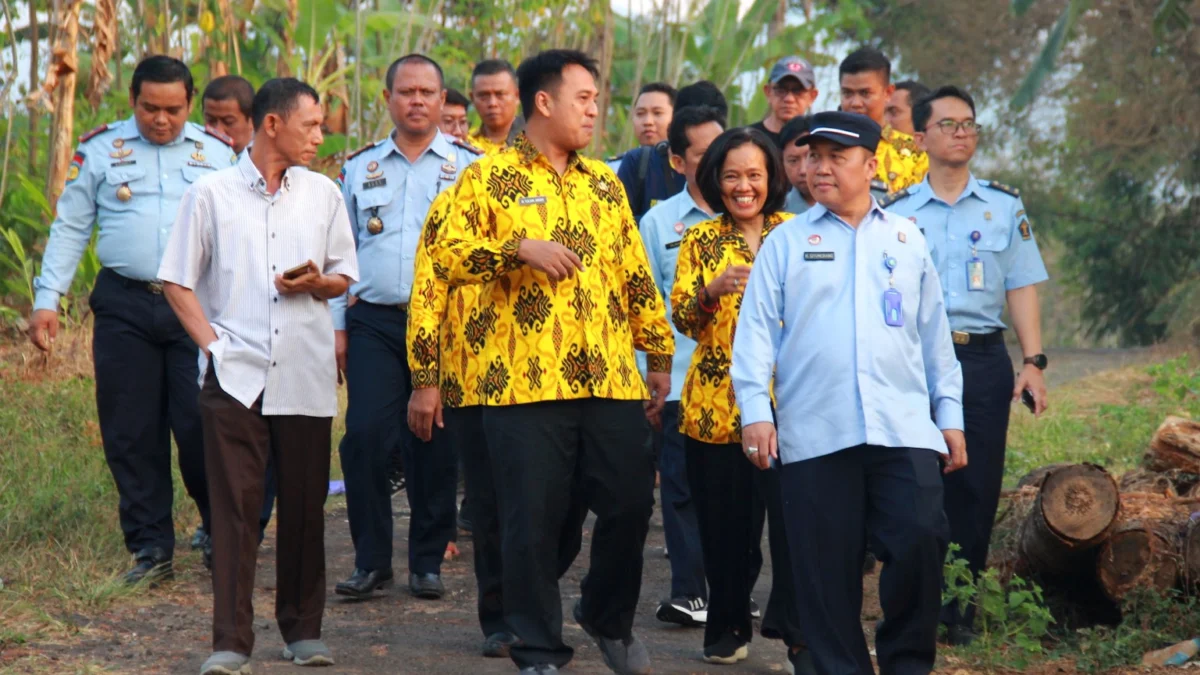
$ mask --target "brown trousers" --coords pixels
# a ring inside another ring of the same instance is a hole
[[[327,496],[330,467],[332,418],[261,415],[261,397],[248,409],[221,389],[211,364],[198,399],[203,425],[205,460],[212,513],[213,572],[213,650],[251,655],[254,643],[252,595],[254,588],[259,526],[268,454],[273,458],[278,488],[276,564],[276,618],[285,643],[320,638],[326,592],[323,506]]]

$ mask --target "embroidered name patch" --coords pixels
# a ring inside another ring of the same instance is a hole
[[[362,189],[369,189],[381,187],[386,186],[386,178],[378,178],[380,179],[364,181],[362,185]]]
[[[679,248],[681,245],[681,240],[677,240],[679,241],[672,242],[665,245],[665,248],[668,250]]]
[[[521,197],[518,202],[520,206],[539,205],[545,205],[548,199],[544,196],[535,196],[531,197]]]
[[[804,252],[804,260],[809,261],[832,261],[836,258],[834,252],[821,252]]]

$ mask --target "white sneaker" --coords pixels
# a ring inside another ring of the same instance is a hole
[[[686,626],[701,626],[707,623],[707,603],[704,599],[684,596],[684,597],[673,598],[660,604],[656,612],[656,618],[662,622]]]

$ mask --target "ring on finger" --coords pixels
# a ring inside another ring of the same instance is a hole
[[[759,451],[758,447],[751,446],[746,449],[746,456],[752,456],[758,453]]]

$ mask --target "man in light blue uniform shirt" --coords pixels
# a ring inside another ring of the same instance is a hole
[[[810,134],[795,142],[809,145],[808,182],[819,205],[781,226],[758,252],[743,300],[733,351],[731,373],[743,423],[743,446],[748,458],[762,469],[781,461],[785,519],[792,556],[800,624],[820,675],[847,675],[874,671],[860,624],[862,567],[868,530],[879,558],[885,563],[879,582],[884,619],[875,638],[881,672],[929,673],[934,664],[943,561],[948,533],[943,507],[939,459],[948,473],[967,465],[961,400],[962,374],[953,350],[937,272],[915,224],[880,209],[869,193],[881,127],[861,114],[834,112],[814,115]]]
[[[1010,406],[1028,390],[1033,402],[1033,412],[1038,414],[1046,408],[1046,390],[1042,371],[1048,364],[1042,350],[1037,285],[1049,278],[1018,191],[996,182],[976,179],[969,170],[979,136],[973,99],[958,87],[943,87],[920,101],[912,108],[917,144],[929,154],[930,170],[924,181],[885,200],[883,207],[912,221],[923,232],[941,279],[956,355],[963,368],[965,429],[972,460],[968,468],[945,478],[945,501],[952,542],[958,544],[972,574],[983,572],[1003,479]],[[972,642],[973,607],[961,612],[957,603],[950,603],[941,612],[950,643],[960,645]],[[1006,301],[1024,356],[1023,369],[1014,379],[1012,362],[1005,344],[1002,314]]]
[[[672,384],[656,436],[664,533],[669,554],[672,576],[670,598],[660,603],[655,616],[662,621],[686,626],[703,625],[707,619],[707,592],[696,513],[687,480],[683,437],[678,428],[680,396],[696,343],[671,325],[677,342],[672,368]],[[687,178],[685,189],[659,203],[644,214],[640,223],[640,231],[668,318],[671,310],[669,298],[674,282],[680,242],[687,228],[714,217],[694,181],[701,157],[713,140],[722,133],[725,122],[722,112],[709,106],[692,106],[678,110],[667,129],[672,167]],[[645,357],[638,351],[639,367],[645,372]]]
[[[209,508],[198,407],[198,350],[163,297],[157,273],[184,192],[195,180],[236,163],[229,141],[188,122],[195,87],[190,71],[180,60],[153,55],[136,66],[129,93],[133,117],[83,134],[67,173],[43,259],[41,275],[35,279],[36,297],[28,334],[39,349],[49,351],[57,331],[60,302],[67,295],[94,226],[98,226],[96,252],[102,267],[88,301],[95,317],[93,347],[98,415],[106,459],[118,489],[120,522],[127,549],[135,556],[135,566],[125,577],[129,581],[170,576],[175,539],[172,515],[171,436],[174,432],[185,489],[198,506],[204,530],[209,525]]]
[[[409,538],[409,587],[413,596],[438,600],[445,592],[439,573],[445,550],[455,533],[457,473],[455,455],[414,438],[406,425],[406,410],[412,388],[406,349],[407,307],[412,290],[416,252],[429,208],[438,193],[453,186],[462,171],[482,153],[437,130],[446,93],[441,66],[423,55],[411,54],[396,60],[387,71],[385,97],[396,130],[389,136],[349,156],[339,177],[356,241],[361,280],[349,289],[358,301],[347,309],[345,296],[331,303],[338,363],[347,383],[346,434],[339,447],[346,484],[348,515],[356,556],[353,574],[335,587],[337,594],[361,599],[392,582],[393,519],[388,478],[392,449],[402,445],[411,515]]]

